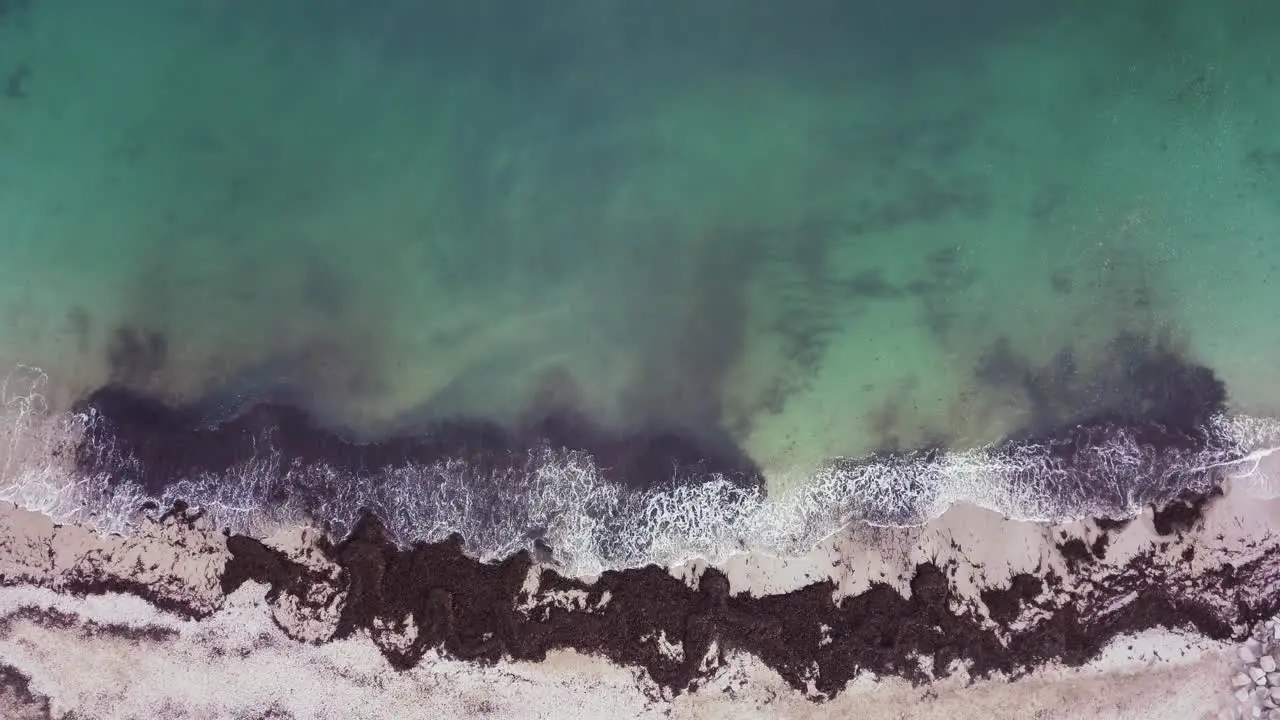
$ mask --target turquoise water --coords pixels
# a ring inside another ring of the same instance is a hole
[[[571,405],[606,423],[688,422],[723,426],[773,478],[787,477],[830,457],[939,442],[961,449],[997,439],[1044,411],[1036,392],[1067,384],[1078,399],[1114,359],[1114,338],[1129,333],[1214,368],[1238,412],[1274,416],[1280,409],[1275,359],[1280,356],[1280,42],[1280,12],[1259,1],[1012,2],[625,2],[618,0],[431,2],[0,0],[0,365],[35,365],[49,374],[55,408],[111,380],[181,400],[244,377],[305,387],[313,410],[334,422],[373,432],[409,417],[463,415],[513,421],[537,404]]]

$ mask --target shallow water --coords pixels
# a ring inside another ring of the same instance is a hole
[[[1280,328],[1270,318],[1280,260],[1279,13],[1260,2],[1033,3],[987,0],[978,3],[772,2],[630,3],[619,0],[454,3],[212,2],[0,0],[0,363],[41,367],[50,379],[40,392],[55,413],[109,382],[199,408],[213,422],[261,399],[303,405],[329,425],[368,437],[416,431],[442,419],[473,418],[514,426],[569,412],[619,434],[660,426],[738,450],[764,472],[771,495],[806,494],[829,472],[828,459],[942,446],[962,457],[1002,438],[1050,433],[1101,412],[1144,413],[1152,357],[1208,368],[1225,384],[1230,412],[1264,418],[1280,412],[1273,359],[1280,353]],[[905,515],[928,515],[947,499],[980,498],[1030,517],[1086,511],[1094,505],[1036,496],[1019,506],[1001,482],[954,470]],[[1254,450],[1273,431],[1246,431],[1214,449],[1203,465]],[[830,495],[841,502],[875,484],[845,479]],[[423,522],[406,510],[405,529]]]

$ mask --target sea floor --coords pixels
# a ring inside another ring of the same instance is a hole
[[[229,387],[251,394],[289,393],[332,422],[369,432],[411,421],[465,415],[507,421],[569,405],[607,424],[680,423],[724,429],[775,479],[794,476],[828,457],[935,444],[969,448],[1026,427],[1065,421],[1114,389],[1099,378],[1115,363],[1118,336],[1212,367],[1237,411],[1265,415],[1280,410],[1274,364],[1280,333],[1271,313],[1280,263],[1279,16],[1261,2],[1012,3],[984,1],[962,12],[936,2],[926,23],[915,10],[814,2],[791,7],[574,2],[551,14],[514,2],[475,5],[211,2],[192,8],[165,0],[0,2],[0,361],[48,372],[55,409],[110,381],[186,401]]]

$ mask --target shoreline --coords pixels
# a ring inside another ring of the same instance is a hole
[[[1054,526],[1012,521],[976,507],[957,507],[923,528],[854,530],[833,536],[804,558],[783,559],[743,555],[717,567],[702,563],[606,572],[591,581],[566,578],[522,553],[501,563],[484,564],[464,556],[456,540],[402,551],[385,539],[373,518],[340,543],[306,528],[259,539],[223,533],[178,509],[128,537],[104,536],[7,505],[0,513],[0,595],[26,588],[52,589],[63,602],[112,606],[142,597],[153,612],[197,628],[236,603],[249,602],[292,644],[310,648],[362,642],[400,672],[449,661],[487,672],[576,653],[598,673],[614,667],[633,676],[637,693],[667,704],[686,696],[698,698],[745,666],[784,682],[793,698],[821,706],[842,701],[873,677],[924,693],[954,683],[1033,681],[1054,667],[1106,673],[1121,637],[1144,636],[1157,648],[1180,636],[1199,653],[1223,652],[1280,609],[1280,539],[1267,526],[1280,515],[1280,501],[1254,499],[1232,484],[1180,524],[1166,527],[1151,510],[1124,524],[1090,521]],[[1215,678],[1224,702],[1231,700],[1228,674]],[[32,687],[42,687],[40,677],[18,667]]]
[[[123,693],[132,701],[168,690],[129,666],[116,671],[122,690],[78,690],[87,680],[61,670],[64,660],[30,649],[50,639],[85,652],[105,635],[158,657],[187,642],[186,663],[225,671],[228,650],[216,650],[228,612],[264,628],[232,653],[242,661],[271,649],[285,699],[307,653],[355,652],[369,674],[434,672],[445,665],[466,684],[571,655],[581,658],[579,679],[628,676],[630,683],[609,685],[623,703],[642,697],[646,709],[706,704],[711,693],[745,699],[766,690],[800,707],[826,707],[865,692],[919,693],[924,701],[963,686],[1038,681],[1053,669],[1111,676],[1135,671],[1133,661],[1179,654],[1208,664],[1280,611],[1280,500],[1267,490],[1278,471],[1274,421],[1223,416],[1224,388],[1206,369],[1178,366],[1139,385],[1148,415],[1121,406],[974,454],[928,449],[837,461],[800,502],[766,507],[763,495],[714,477],[718,466],[692,461],[689,485],[656,470],[697,456],[698,444],[683,436],[609,437],[555,415],[515,437],[465,425],[363,445],[322,428],[295,407],[256,404],[211,426],[184,410],[117,387],[94,394],[74,419],[34,417],[10,430],[10,486],[44,482],[63,506],[101,494],[85,524],[64,524],[12,505],[0,506],[0,596],[43,588],[56,598],[18,606],[0,625],[0,657],[18,657],[9,672],[12,693],[43,697],[82,716],[105,717],[84,698]],[[1018,521],[988,507],[1005,505],[1146,508],[1134,518],[1043,522]],[[582,573],[584,554],[596,553],[597,564],[728,550],[745,536],[797,553],[723,552],[715,558]],[[1230,672],[1201,678],[1200,696],[1250,709],[1273,702],[1267,673],[1233,701]],[[153,619],[139,626],[86,619],[119,605]],[[239,533],[225,513],[261,511],[270,531]],[[467,529],[436,542],[405,542],[404,527]],[[127,534],[100,535],[91,524],[129,522]],[[513,549],[490,562],[466,543]],[[421,517],[400,503],[424,493]],[[311,516],[326,527],[297,527],[288,518]],[[454,524],[450,499],[470,503]],[[619,463],[596,469],[596,452]],[[41,607],[65,602],[67,608],[49,616]],[[568,693],[553,673],[538,677]],[[166,703],[197,702],[185,691]],[[821,530],[842,517],[841,531]]]
[[[41,448],[66,464],[58,469],[72,485],[87,478],[94,487],[82,497],[44,499],[69,512],[90,504],[118,527],[141,517],[135,508],[187,503],[210,513],[219,526],[256,536],[302,520],[336,537],[349,535],[366,511],[378,514],[398,544],[444,541],[447,532],[463,535],[469,553],[486,560],[502,560],[520,549],[552,552],[573,576],[703,557],[716,564],[748,550],[789,557],[805,554],[852,522],[882,527],[913,527],[931,522],[957,502],[977,504],[1023,520],[1059,521],[1084,517],[1127,517],[1137,509],[1209,489],[1220,474],[1246,460],[1254,447],[1280,442],[1280,423],[1223,414],[1222,385],[1203,369],[1186,368],[1165,378],[1184,394],[1171,401],[1153,379],[1138,395],[1150,413],[1139,417],[1123,403],[1075,422],[973,449],[920,448],[831,460],[802,482],[787,481],[785,489],[738,449],[704,455],[699,433],[659,427],[618,435],[571,411],[532,420],[518,432],[485,422],[433,424],[413,433],[362,443],[318,424],[298,407],[257,403],[215,424],[202,423],[190,407],[171,407],[142,393],[111,386],[88,397],[60,442]]]

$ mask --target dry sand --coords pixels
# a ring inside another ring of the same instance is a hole
[[[644,717],[710,718],[773,717],[961,718],[968,717],[1092,718],[1203,717],[1225,702],[1228,665],[1221,646],[1163,633],[1117,642],[1101,668],[1049,669],[1016,682],[980,681],[968,686],[961,678],[918,689],[900,680],[859,680],[833,702],[817,705],[797,695],[777,675],[748,658],[735,658],[700,692],[661,700],[637,673],[570,652],[557,653],[542,663],[514,663],[485,668],[459,661],[437,659],[406,672],[393,671],[365,637],[317,646],[294,643],[269,621],[261,586],[244,586],[216,615],[197,623],[151,613],[128,598],[110,597],[91,603],[30,589],[9,589],[0,594],[0,607],[7,619],[0,651],[31,677],[30,693],[46,696],[54,714],[74,710],[81,717],[158,717],[428,718],[433,717],[544,718]],[[135,633],[100,628],[127,624]],[[54,623],[44,618],[55,613],[67,618]]]
[[[694,692],[671,693],[638,670],[568,651],[554,651],[541,663],[503,661],[494,665],[444,658],[432,650],[411,670],[395,670],[366,631],[331,641],[345,596],[339,567],[318,550],[316,533],[296,529],[265,540],[313,572],[308,599],[249,581],[225,596],[219,584],[229,553],[225,536],[177,513],[149,521],[131,537],[100,537],[81,527],[56,525],[36,513],[5,505],[0,513],[0,665],[6,667],[3,717],[157,718],[174,717],[682,717],[1065,718],[1201,718],[1238,706],[1231,687],[1237,641],[1253,628],[1234,623],[1235,638],[1216,643],[1194,632],[1155,629],[1116,638],[1086,666],[1071,668],[1052,663],[1018,679],[968,678],[962,667],[948,678],[914,687],[903,679],[858,676],[836,698],[817,703],[749,654],[727,652],[719,669]],[[1089,604],[1092,590],[1131,570],[1134,557],[1147,556],[1154,578],[1196,592],[1195,577],[1254,559],[1259,570],[1250,581],[1274,588],[1280,542],[1270,529],[1280,517],[1280,504],[1229,486],[1226,496],[1211,504],[1193,529],[1160,536],[1151,511],[1120,529],[1103,530],[1091,521],[1056,527],[1013,522],[976,507],[957,507],[926,527],[895,530],[856,529],[831,537],[805,558],[786,560],[744,554],[723,565],[733,592],[768,596],[830,578],[835,596],[852,597],[883,581],[908,594],[915,564],[931,560],[944,569],[956,591],[951,600],[954,611],[988,613],[981,590],[1005,587],[1017,572],[1055,573],[1066,580],[1056,588],[1044,587],[1041,599]],[[542,567],[530,572],[520,610],[527,615],[550,605],[580,613],[596,612],[581,593],[537,590]],[[1074,539],[1093,549],[1104,533],[1109,541],[1103,554],[1073,564],[1061,548]],[[695,562],[670,571],[695,585],[705,567]],[[1028,603],[1009,627],[1036,622],[1038,611]],[[679,638],[654,638],[679,654]],[[397,630],[410,642],[417,630],[405,626]],[[1209,605],[1230,603],[1230,598],[1205,597]]]

